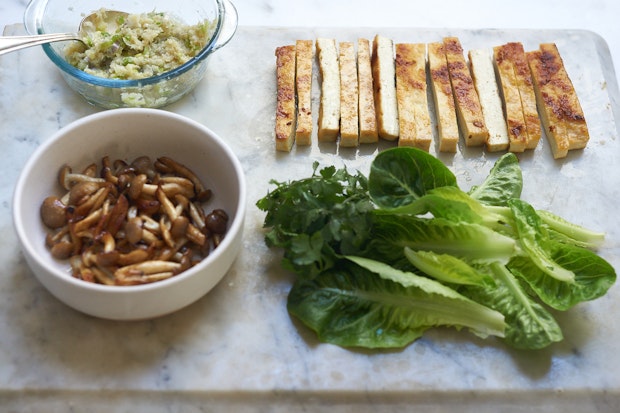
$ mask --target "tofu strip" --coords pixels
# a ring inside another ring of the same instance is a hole
[[[314,44],[313,40],[296,40],[296,81],[297,103],[297,123],[295,141],[298,146],[302,145],[306,146],[311,144],[311,139],[313,127],[312,106],[312,87]]]
[[[464,56],[462,47],[457,37],[446,37],[443,41],[451,83],[455,98],[457,116],[461,130],[466,146],[479,146],[485,144],[488,138],[489,134],[488,130],[485,124],[481,106],[469,69]]]
[[[426,44],[418,44],[400,43],[395,45],[396,55],[396,90],[399,120],[399,146],[412,146],[429,151],[433,138],[430,115],[428,107],[426,73]]]
[[[487,150],[491,152],[506,150],[509,146],[509,140],[506,123],[504,118],[502,102],[495,76],[495,72],[493,62],[488,51],[484,49],[469,50],[468,56],[471,68],[472,76],[480,101],[485,122],[489,131],[489,137],[486,143]]]
[[[453,91],[451,85],[443,43],[437,42],[427,44],[428,52],[428,69],[430,76],[430,84],[432,92],[439,140],[439,151],[453,153],[457,151],[459,139],[459,130],[457,120],[455,102]]]
[[[378,134],[376,112],[373,91],[373,85],[371,63],[371,54],[370,43],[368,39],[358,39],[357,62],[359,102],[358,108],[359,126],[359,143],[374,143],[378,141]]]
[[[399,135],[398,112],[396,94],[394,53],[393,42],[391,39],[378,35],[373,40],[373,50],[371,58],[371,62],[373,77],[373,87],[375,99],[376,113],[379,137],[392,141],[398,139]]]
[[[345,147],[354,147],[358,145],[359,139],[358,102],[359,98],[355,46],[353,42],[340,42],[339,47],[340,75],[341,82],[340,91],[341,121],[340,126],[340,146]]]
[[[502,46],[498,46],[493,48],[494,54],[494,63],[497,73],[504,104],[505,115],[510,142],[509,149],[512,152],[523,152],[527,147],[527,130],[525,120],[523,114],[523,109],[519,92],[518,84],[513,66],[509,56],[509,50]]]
[[[333,39],[317,38],[316,43],[321,79],[321,92],[318,122],[318,141],[336,141],[340,131],[340,117],[341,113],[340,104],[340,78],[338,56],[336,41]]]
[[[290,152],[294,142],[295,134],[296,109],[295,92],[295,70],[296,54],[294,45],[289,45],[276,48],[276,68],[277,98],[275,128],[276,150]]]

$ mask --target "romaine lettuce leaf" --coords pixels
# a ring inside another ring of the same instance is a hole
[[[557,310],[567,310],[580,302],[592,300],[603,296],[616,281],[616,274],[614,268],[605,260],[590,250],[568,244],[556,242],[549,242],[550,254],[554,262],[575,274],[574,282],[570,283],[563,282],[542,271],[527,257],[516,257],[507,265],[511,272],[526,282],[529,286],[544,303]]]
[[[459,294],[455,291],[433,280],[397,270],[385,264],[359,257],[347,257],[351,264],[342,263],[310,281],[297,281],[289,294],[288,310],[305,324],[315,331],[322,341],[350,347],[385,348],[403,347],[421,336],[431,326],[450,326],[470,329],[474,334],[484,337],[491,335],[502,337],[505,329],[504,316]]]
[[[537,213],[543,222],[548,228],[554,238],[565,243],[569,243],[587,248],[594,249],[600,247],[604,243],[605,237],[604,233],[591,230],[570,222],[546,210],[537,210]]]
[[[575,274],[569,269],[563,267],[553,259],[551,252],[551,247],[552,243],[542,223],[542,221],[532,206],[521,200],[513,199],[508,203],[513,213],[518,234],[520,244],[531,260],[539,269],[548,275],[560,281],[571,283],[575,283]]]
[[[496,263],[490,266],[496,278],[496,287],[466,286],[459,290],[462,294],[478,302],[482,303],[503,314],[507,325],[504,340],[514,348],[523,349],[542,349],[555,342],[559,342],[564,338],[561,329],[551,314],[543,307],[528,296],[515,277],[502,264]]]
[[[373,257],[392,264],[400,262],[404,259],[404,248],[408,247],[414,250],[431,251],[440,254],[450,254],[471,263],[478,263],[498,261],[507,263],[516,252],[517,244],[514,239],[492,230],[483,225],[464,222],[453,222],[441,218],[429,219],[406,215],[392,215],[378,214],[374,217],[371,234],[372,239],[368,247],[368,254]],[[394,265],[398,268],[404,268],[399,265]]]
[[[474,186],[469,190],[469,194],[475,199],[487,205],[498,206],[506,206],[509,200],[522,197],[521,196],[523,186],[522,175],[518,160],[515,154],[508,152],[500,157],[495,163],[485,181],[480,186]]]
[[[410,203],[426,194],[428,190],[444,186],[457,186],[456,177],[441,161],[429,154],[419,149],[408,147],[399,147],[386,150],[378,154],[372,162],[368,180],[369,186],[369,193],[374,202],[381,208],[393,208]]]
[[[495,285],[494,279],[488,274],[478,270],[460,259],[448,254],[440,254],[430,251],[415,251],[406,246],[404,252],[405,256],[414,266],[425,274],[439,281],[451,284],[464,285],[482,285],[491,286]]]

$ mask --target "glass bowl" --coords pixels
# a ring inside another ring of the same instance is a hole
[[[24,23],[28,34],[65,33],[77,32],[81,20],[87,15],[102,8],[130,13],[147,13],[152,11],[168,13],[178,18],[184,23],[190,25],[197,24],[206,20],[211,22],[212,34],[207,44],[199,53],[184,64],[170,71],[154,76],[137,80],[127,80],[111,79],[95,76],[78,69],[67,62],[64,50],[67,46],[67,42],[50,43],[42,46],[46,54],[58,68],[62,76],[69,86],[85,98],[89,103],[106,108],[135,107],[146,107],[153,108],[165,106],[178,100],[193,89],[203,77],[211,54],[228,43],[236,31],[238,19],[237,12],[233,4],[228,0],[99,0],[95,2],[80,0],[32,0],[27,7],[24,17]]]

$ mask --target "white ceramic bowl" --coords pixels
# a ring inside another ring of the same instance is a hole
[[[246,192],[245,178],[239,161],[223,140],[203,125],[182,116],[160,109],[126,108],[104,111],[78,120],[60,130],[39,147],[24,166],[15,188],[13,204],[13,219],[16,232],[28,265],[41,283],[58,299],[77,310],[97,317],[119,320],[147,319],[173,312],[201,298],[219,282],[228,271],[240,249],[245,214]],[[168,156],[189,167],[214,194],[206,209],[222,208],[229,214],[229,227],[223,241],[210,255],[195,266],[171,278],[149,284],[132,286],[108,286],[88,282],[72,277],[68,261],[54,260],[45,244],[46,228],[40,219],[40,206],[45,197],[52,194],[60,196],[62,192],[57,180],[57,171],[66,162],[77,170],[93,162],[100,164],[101,158],[107,154],[112,159],[131,160],[144,154],[154,159],[161,156]]]

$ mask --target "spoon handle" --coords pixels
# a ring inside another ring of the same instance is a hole
[[[71,40],[80,40],[76,34],[68,33],[60,33],[58,34],[47,34],[23,36],[0,36],[0,55],[25,48],[48,43],[53,42]]]

